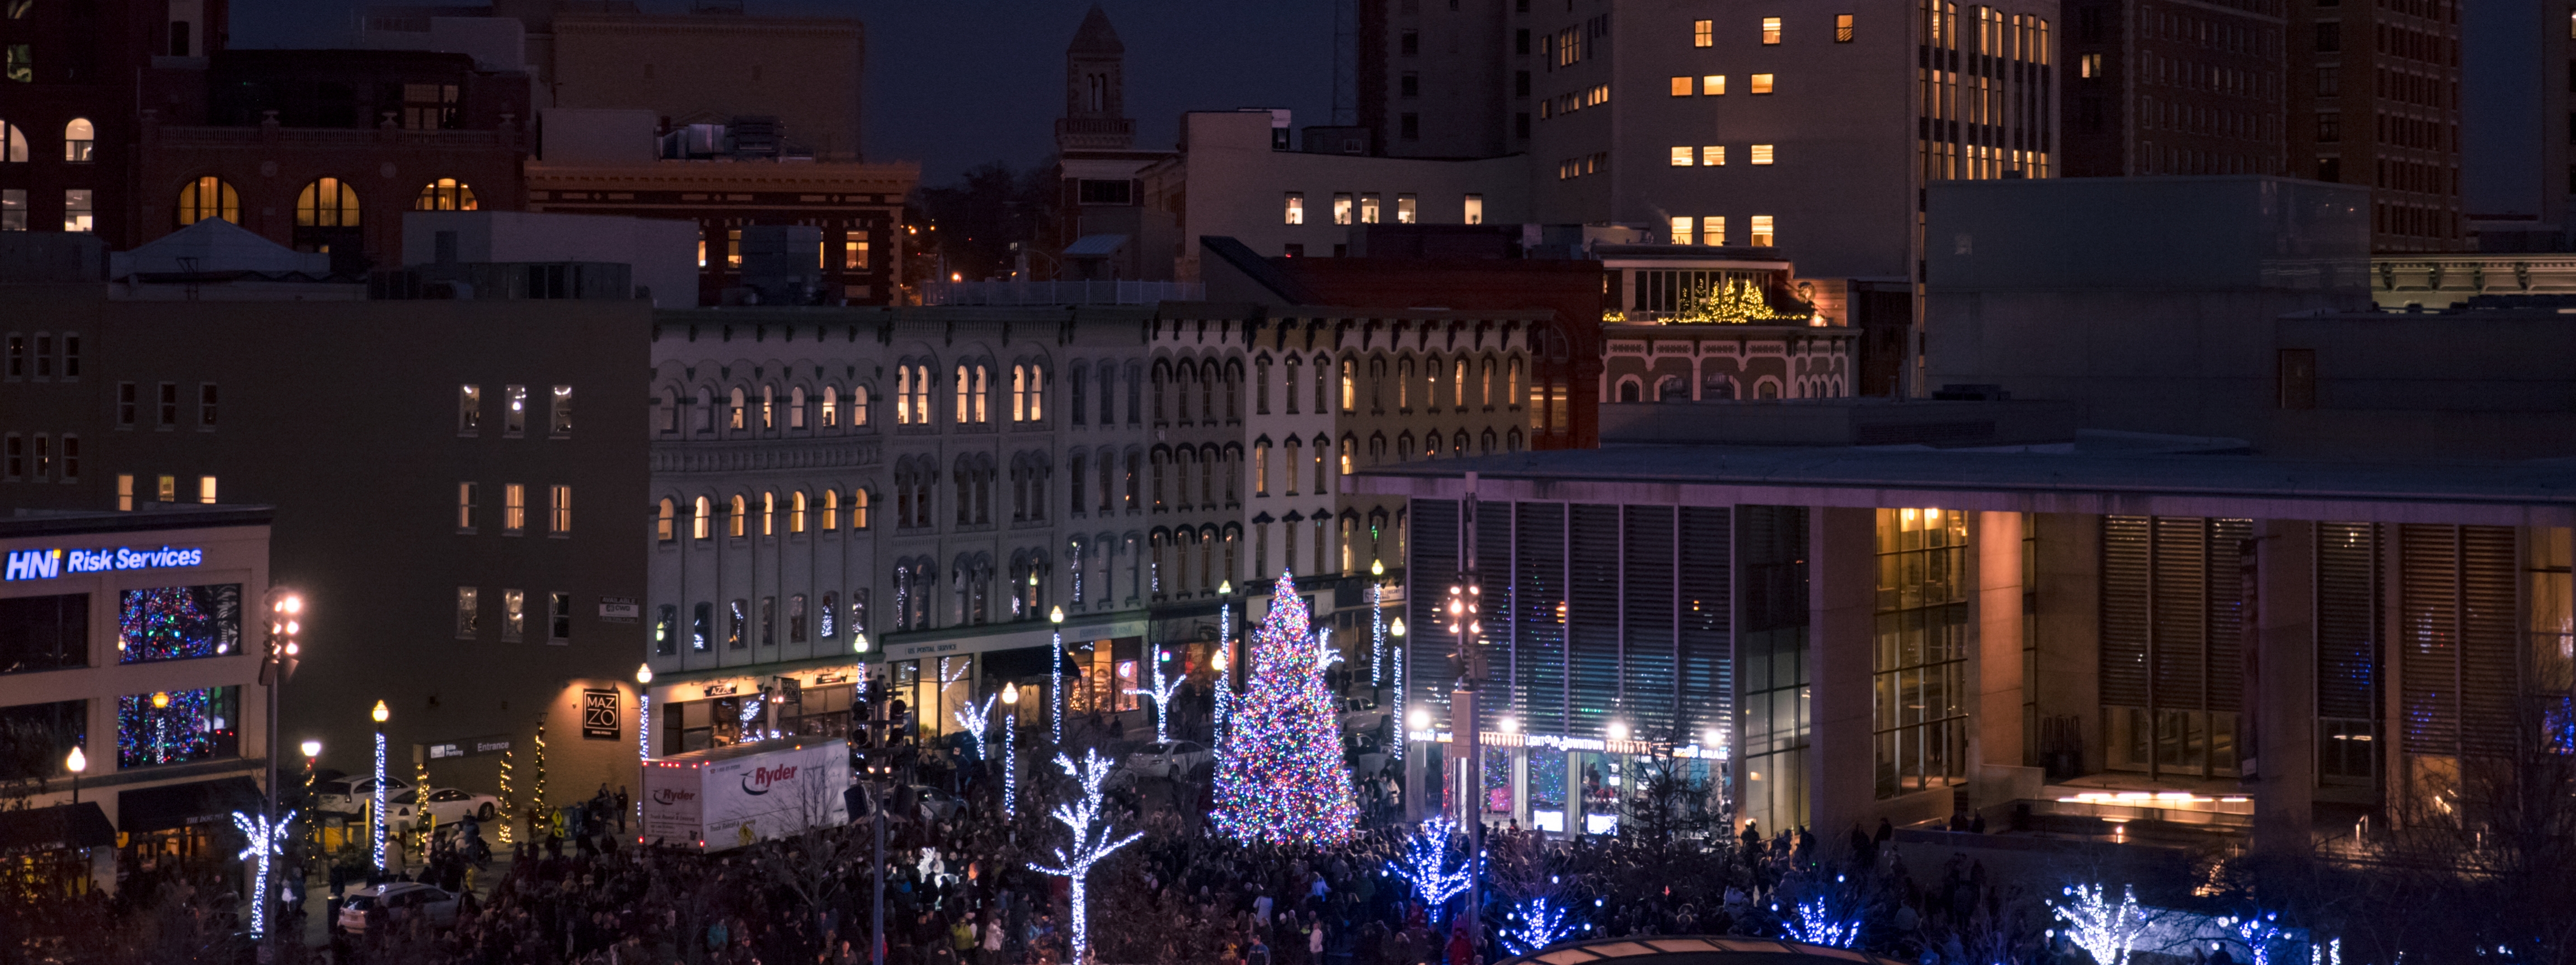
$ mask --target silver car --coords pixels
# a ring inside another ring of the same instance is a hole
[[[1213,766],[1213,753],[1203,746],[1190,741],[1167,741],[1147,744],[1128,755],[1120,768],[1126,781],[1140,778],[1191,777],[1201,766]]]
[[[458,897],[432,885],[414,882],[394,882],[365,888],[352,893],[340,911],[340,925],[346,931],[363,932],[367,926],[367,913],[381,905],[389,923],[399,923],[423,916],[432,926],[443,927],[454,924],[458,908]]]

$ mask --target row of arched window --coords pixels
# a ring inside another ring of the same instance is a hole
[[[299,191],[295,209],[296,227],[344,228],[360,226],[362,214],[357,192],[346,180],[326,176],[308,184]],[[179,189],[176,208],[176,226],[184,227],[204,220],[217,219],[237,224],[241,222],[241,204],[237,188],[217,176],[207,175],[190,180]],[[414,198],[410,209],[425,211],[476,211],[480,205],[470,186],[454,178],[438,178],[422,186]]]
[[[777,385],[766,384],[753,388],[733,386],[720,399],[712,387],[699,388],[692,397],[676,386],[667,388],[657,413],[657,426],[663,434],[678,434],[686,424],[691,434],[699,436],[769,434],[781,432],[835,432],[847,429],[864,429],[870,424],[867,386],[852,386],[845,397],[840,386],[826,385],[811,394],[804,385],[791,385],[782,392]]]
[[[1242,419],[1242,400],[1236,389],[1242,381],[1243,363],[1239,360],[1200,360],[1158,358],[1153,362],[1150,374],[1153,419],[1156,424],[1237,423]]]
[[[859,487],[845,493],[828,487],[813,495],[801,489],[786,492],[737,493],[727,497],[698,496],[684,505],[670,496],[661,499],[656,508],[656,541],[665,544],[677,541],[684,528],[690,540],[710,540],[720,531],[727,537],[794,535],[842,530],[861,531],[871,528],[869,490]]]
[[[894,631],[934,629],[943,608],[948,625],[973,625],[1007,621],[1030,621],[1044,618],[1050,608],[1047,602],[1052,573],[1046,549],[1021,549],[1013,552],[1005,569],[997,569],[992,553],[961,553],[945,565],[949,607],[937,606],[943,566],[934,557],[910,556],[897,559],[893,572]]]
[[[95,159],[96,126],[87,118],[75,118],[65,123],[62,132],[62,160],[66,163],[90,163]],[[29,142],[26,129],[0,118],[0,163],[28,163],[30,159]]]
[[[692,653],[712,651],[720,643],[728,650],[748,649],[754,645],[805,644],[816,640],[835,641],[845,633],[855,636],[867,632],[868,590],[861,588],[850,591],[845,616],[840,594],[830,590],[819,595],[819,606],[809,606],[809,597],[802,593],[787,595],[783,611],[778,597],[736,598],[726,602],[721,612],[713,601],[693,603],[684,629],[678,604],[659,605],[653,632],[656,655],[677,655],[684,636]]]
[[[986,425],[1000,417],[1018,425],[1045,421],[1048,409],[1048,373],[1044,364],[1028,361],[1015,362],[1005,372],[990,359],[960,361],[953,365],[948,393],[953,402],[948,415],[953,425]],[[938,413],[931,400],[936,386],[932,367],[926,361],[907,357],[896,364],[895,413],[897,426],[930,426]]]

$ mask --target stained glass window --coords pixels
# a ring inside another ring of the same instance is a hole
[[[136,663],[220,656],[240,652],[240,584],[131,589],[120,592],[119,663]]]

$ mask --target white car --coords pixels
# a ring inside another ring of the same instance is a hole
[[[479,821],[491,821],[496,815],[499,804],[497,796],[470,792],[453,788],[433,788],[428,791],[426,803],[420,808],[441,827],[457,823],[470,814]]]
[[[1160,778],[1176,775],[1186,779],[1203,766],[1213,765],[1213,753],[1203,746],[1190,741],[1167,741],[1147,744],[1129,755],[1120,767],[1130,781],[1137,778]]]
[[[316,810],[360,815],[373,802],[374,779],[366,775],[350,775],[317,784],[314,788]],[[409,783],[398,777],[388,776],[386,780],[386,790],[389,807],[394,802],[405,799],[411,788]]]
[[[432,926],[448,926],[454,923],[458,907],[458,897],[432,885],[414,882],[394,882],[360,889],[350,895],[340,912],[340,925],[346,931],[365,932],[367,913],[382,904],[389,923],[398,923],[425,915]]]

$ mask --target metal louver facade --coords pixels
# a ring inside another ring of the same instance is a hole
[[[2234,775],[2238,770],[2237,718],[2243,707],[2244,661],[2244,605],[2239,578],[2241,544],[2252,535],[2251,520],[2112,515],[2101,517],[2100,666],[2107,762],[2114,768],[2205,776]]]

